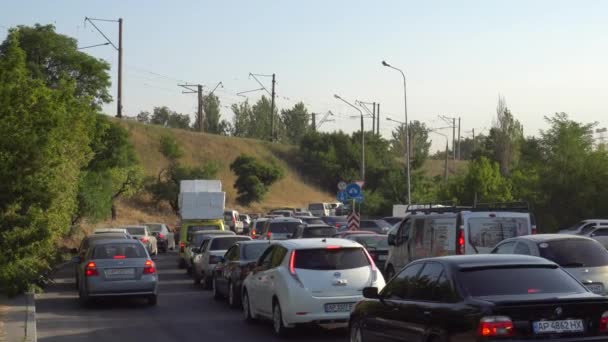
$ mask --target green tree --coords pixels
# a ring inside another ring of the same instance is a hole
[[[74,93],[76,97],[89,99],[98,109],[104,103],[108,103],[112,99],[108,91],[111,81],[109,74],[110,66],[107,62],[93,57],[79,50],[76,39],[56,33],[53,25],[36,25],[32,27],[26,26],[20,26],[10,30],[7,38],[0,47],[0,55],[6,54],[10,46],[12,37],[17,37],[20,48],[25,51],[26,64],[30,76],[44,81],[47,86],[57,89],[62,81],[67,78],[74,82]]]
[[[411,156],[411,166],[414,170],[420,168],[428,157],[431,145],[431,141],[429,139],[429,130],[424,123],[416,120],[409,122],[409,127]],[[401,124],[392,132],[391,149],[394,155],[404,159],[406,142],[405,137],[405,127]]]
[[[519,152],[520,145],[523,139],[523,126],[513,116],[507,106],[503,97],[499,97],[498,105],[496,110],[497,114],[495,123],[490,133],[491,140],[494,144],[493,149],[495,161],[499,162],[501,174],[505,176],[509,175],[512,168],[516,166],[519,158],[520,150]]]
[[[220,107],[221,107],[220,101],[218,97],[213,94],[203,96],[203,107],[205,115],[204,130],[206,132],[214,134],[220,134],[222,133],[220,125],[221,119]],[[198,127],[198,117],[195,122],[194,127]]]
[[[237,104],[233,104],[231,108],[234,113],[234,116],[232,126],[232,135],[239,137],[250,137],[252,133],[250,128],[252,120],[253,120],[252,115],[253,116],[251,107],[249,104],[248,100]]]
[[[263,96],[251,107],[247,100],[241,103],[232,105],[232,109],[234,113],[233,124],[233,136],[245,137],[263,140],[270,140],[270,113],[271,103],[269,99]],[[282,123],[278,114],[278,110],[275,108],[274,113],[275,139],[281,140],[284,136],[285,132]]]
[[[150,117],[150,113],[147,111],[142,111],[137,115],[136,119],[137,121],[145,124],[149,124],[151,120]]]
[[[287,141],[293,144],[299,143],[303,136],[310,128],[310,115],[303,102],[299,102],[290,109],[281,111],[281,115],[282,121],[285,127],[285,134]]]
[[[238,194],[237,200],[242,204],[246,205],[252,202],[261,202],[268,191],[271,185],[283,177],[283,170],[278,166],[273,163],[264,163],[253,157],[243,154],[234,160],[229,168],[238,176],[234,186]]]

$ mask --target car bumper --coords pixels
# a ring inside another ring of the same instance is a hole
[[[550,341],[555,342],[585,342],[590,341],[588,342],[595,341],[608,341],[608,336],[595,336],[591,337],[578,337],[556,338],[551,338]],[[544,340],[549,341],[545,338],[539,338],[537,339],[499,339],[483,340],[489,342],[528,342],[536,340]]]
[[[308,296],[308,297],[290,295],[288,304],[281,307],[284,317],[285,323],[289,325],[306,323],[327,324],[347,324],[350,316],[350,311],[342,312],[325,312],[325,304],[330,304],[351,303],[353,305],[362,299],[362,296],[319,297]]]
[[[89,296],[111,296],[134,295],[156,294],[158,287],[158,279],[156,276],[146,275],[137,280],[104,281],[95,281],[87,280],[87,292]]]

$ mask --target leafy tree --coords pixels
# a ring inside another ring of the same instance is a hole
[[[16,38],[20,47],[25,52],[26,64],[31,77],[42,80],[48,86],[55,89],[59,88],[62,80],[68,78],[74,82],[74,95],[79,98],[88,99],[98,108],[104,103],[108,103],[112,99],[108,91],[111,81],[109,74],[110,66],[107,62],[93,57],[79,50],[76,39],[56,33],[53,25],[36,25],[32,27],[26,26],[20,26],[10,30],[7,38],[0,47],[0,55],[6,54],[11,45],[11,39]]]
[[[150,117],[150,113],[147,111],[142,111],[137,115],[136,119],[137,121],[145,124],[149,124],[151,121]]]
[[[283,177],[283,170],[278,166],[273,163],[264,163],[253,157],[243,154],[234,160],[229,168],[238,176],[234,186],[237,190],[238,195],[237,200],[243,204],[248,204],[252,202],[261,202],[268,191],[271,185]]]
[[[220,120],[221,116],[220,111],[220,101],[218,97],[213,94],[203,96],[203,108],[205,115],[204,127],[204,131],[209,133],[216,134],[221,134],[220,125]],[[193,127],[199,127],[198,117],[195,122]]]
[[[310,116],[303,102],[298,102],[293,108],[286,110],[281,110],[281,115],[282,121],[285,127],[285,133],[287,141],[291,143],[295,144],[299,143],[303,136],[310,128]]]
[[[163,126],[168,126],[169,119],[172,113],[170,109],[165,106],[161,106],[163,107],[155,107],[153,110],[152,117],[151,115],[150,122],[151,124]]]
[[[233,136],[253,138],[263,140],[270,140],[270,113],[271,103],[269,99],[263,96],[251,107],[247,100],[241,103],[232,105],[232,109],[234,113],[233,124]],[[274,111],[275,138],[282,139],[285,133],[276,107]]]
[[[234,129],[232,125],[229,121],[225,120],[222,120],[219,125],[218,132],[218,134],[225,136],[229,136],[233,135],[233,131]]]
[[[431,141],[429,139],[429,130],[424,123],[414,120],[409,123],[410,144],[410,148],[412,152],[411,161],[411,166],[414,170],[420,168],[424,163],[424,161],[428,158],[431,145]],[[405,138],[405,127],[401,124],[392,132],[391,149],[394,155],[403,158],[405,154],[406,139]]]
[[[499,97],[499,99],[496,112],[497,112],[496,120],[490,134],[490,141],[494,143],[493,150],[495,160],[499,162],[501,174],[505,176],[509,175],[510,171],[517,163],[519,156],[519,147],[523,138],[523,127],[513,116],[507,107],[503,97]]]
[[[239,137],[250,137],[251,133],[250,126],[251,128],[252,116],[253,116],[251,107],[247,100],[238,104],[233,104],[231,108],[234,113],[234,116],[232,126],[232,135]]]
[[[187,130],[190,129],[190,121],[191,119],[189,115],[185,114],[181,114],[173,111],[169,117],[167,124],[167,127],[174,128],[183,129]]]

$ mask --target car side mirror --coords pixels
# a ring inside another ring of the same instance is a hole
[[[376,287],[365,287],[362,292],[364,298],[371,299],[379,299],[379,295],[378,288]]]
[[[80,264],[81,262],[81,258],[78,256],[74,256],[73,258],[72,256],[71,263],[76,264]]]

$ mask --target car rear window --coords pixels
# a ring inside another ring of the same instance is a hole
[[[379,236],[371,235],[369,236],[358,236],[351,238],[354,240],[363,245],[364,247],[374,249],[388,249],[388,240],[387,236]]]
[[[150,231],[153,232],[161,232],[162,230],[162,225],[158,224],[148,224],[147,226]]]
[[[300,218],[302,221],[308,224],[325,224],[325,223],[322,219],[314,217],[315,218]]]
[[[318,270],[337,270],[350,269],[368,266],[370,265],[369,261],[363,249],[361,248],[324,248],[320,249],[309,249],[297,250],[294,262],[294,267],[299,269]]]
[[[145,228],[141,227],[127,227],[126,230],[127,230],[129,234],[134,235],[145,235]]]
[[[324,210],[324,205],[319,203],[315,204],[310,204],[309,206],[309,210]]]
[[[251,240],[245,237],[228,237],[226,238],[222,238],[214,239],[211,244],[209,250],[213,251],[218,250],[226,250],[228,249],[238,241],[242,241]]]
[[[305,238],[325,237],[329,237],[333,236],[337,233],[337,229],[332,227],[308,227],[304,229],[302,236]]]
[[[531,230],[529,217],[491,217],[473,217],[468,220],[469,240],[473,246],[483,248],[494,248],[500,242],[509,238],[530,234]]]
[[[94,250],[92,255],[92,259],[119,259],[142,258],[147,258],[148,256],[143,246],[139,243],[119,243],[115,244],[105,244],[96,246]]]
[[[594,241],[579,239],[569,239],[567,240],[562,240],[543,242],[538,244],[540,256],[550,260],[563,267],[598,267],[608,265],[608,251],[600,244]]]
[[[462,270],[459,275],[463,286],[472,297],[520,295],[539,294],[581,293],[586,291],[580,284],[565,271],[561,268],[541,267],[514,267],[510,268],[496,268],[469,270]]]
[[[201,231],[216,230],[220,230],[220,226],[216,225],[194,225],[188,227],[188,234],[190,234],[194,232]]]
[[[256,243],[252,244],[248,244],[244,246],[242,255],[242,259],[245,260],[253,260],[258,259],[259,256],[268,248],[269,244],[265,243]]]
[[[271,222],[269,227],[269,231],[272,233],[279,234],[292,234],[301,223],[297,222]]]

